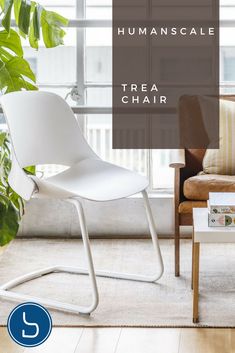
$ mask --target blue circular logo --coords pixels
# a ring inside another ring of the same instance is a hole
[[[47,340],[51,333],[52,327],[52,321],[51,317],[49,313],[45,308],[40,305],[36,303],[24,303],[17,306],[10,314],[8,318],[7,326],[9,334],[14,341],[18,344],[25,347],[34,347],[40,345]]]

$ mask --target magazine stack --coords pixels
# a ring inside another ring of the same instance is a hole
[[[210,194],[209,192],[208,209],[208,222],[209,226],[214,227],[235,227],[235,193],[231,192],[221,192],[215,193],[217,192],[211,192]]]

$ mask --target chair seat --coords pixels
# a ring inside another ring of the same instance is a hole
[[[44,179],[40,179],[36,177],[32,177],[38,186],[39,192],[35,194],[35,197],[42,198],[60,198],[79,197],[95,201],[105,201],[118,199],[130,196],[142,191],[148,187],[148,180],[143,176],[128,170],[103,161],[98,159],[87,159],[54,176]]]
[[[184,187],[183,189],[184,195],[187,199],[192,200],[198,200],[202,201],[204,200],[208,200],[209,196],[209,192],[235,192],[235,176],[227,175],[205,174],[199,175],[188,178],[184,183]]]
[[[179,204],[179,210],[178,208],[179,214],[192,214],[192,209],[195,208],[203,208],[207,207],[207,201],[198,201],[186,200],[188,201],[184,201]]]

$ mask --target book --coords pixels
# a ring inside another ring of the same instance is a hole
[[[214,214],[235,214],[235,193],[233,192],[210,192],[209,195],[208,205],[208,209],[209,213]]]
[[[235,227],[235,213],[233,214],[222,214],[218,213],[216,214],[208,213],[208,225],[211,227]]]

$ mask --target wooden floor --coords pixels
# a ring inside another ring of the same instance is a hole
[[[51,335],[47,341],[39,347],[33,348],[24,348],[14,343],[9,336],[6,328],[0,328],[0,353],[96,353],[235,353],[235,329],[198,329],[194,328],[186,329],[167,329],[135,328],[100,328],[96,329],[90,328],[54,328]]]

